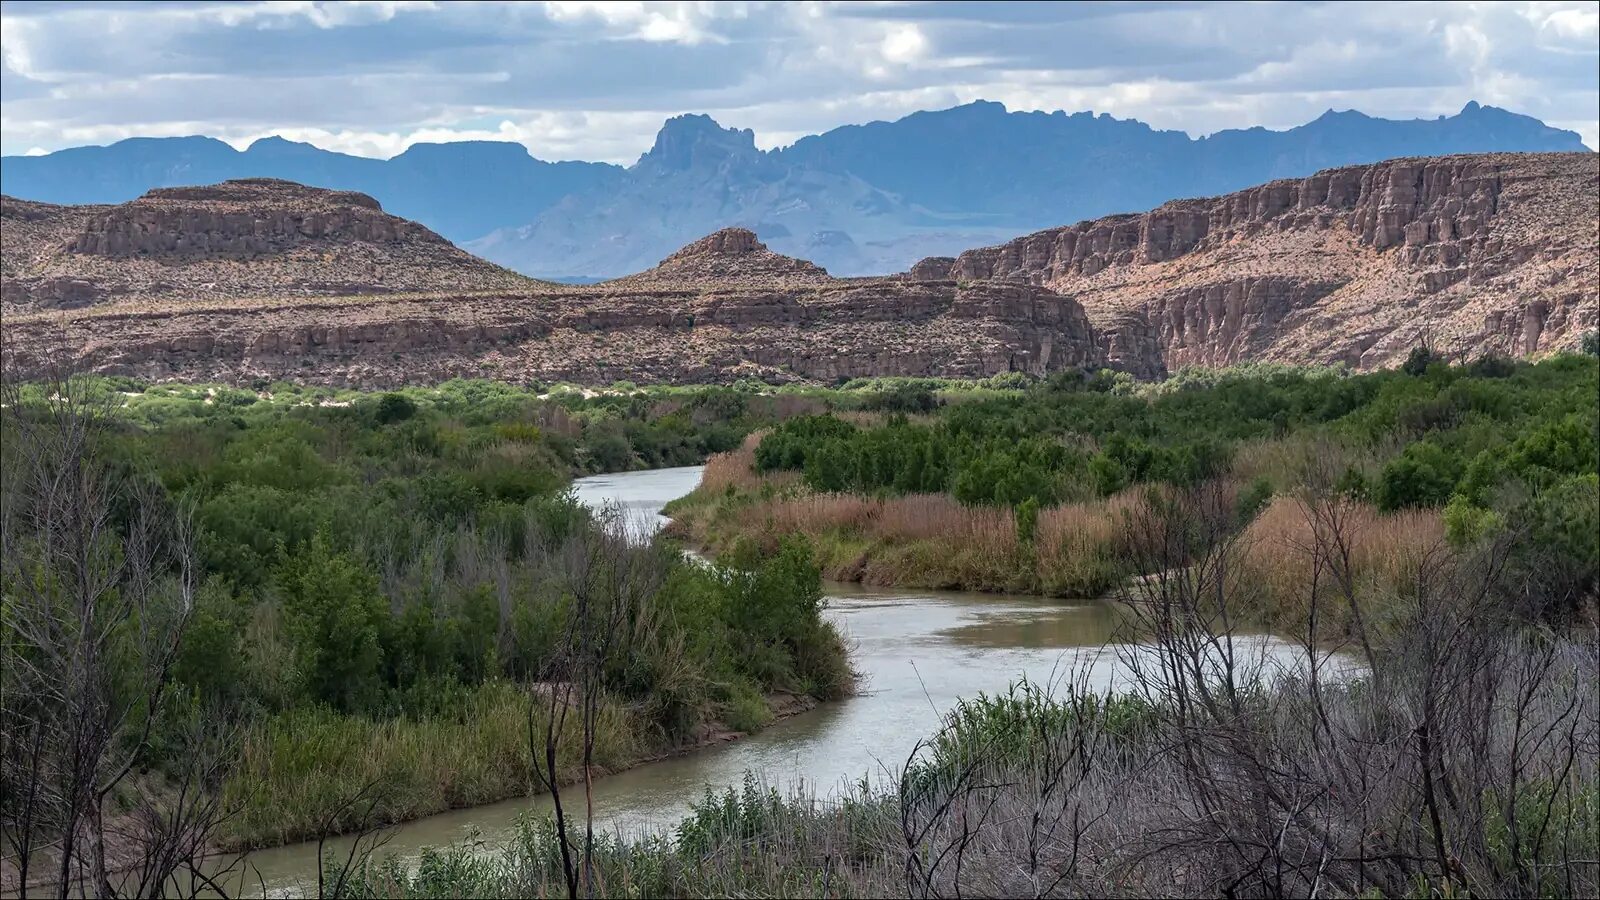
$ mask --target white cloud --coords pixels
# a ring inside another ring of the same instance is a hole
[[[707,2],[678,2],[656,3],[597,0],[547,0],[543,6],[553,20],[561,22],[580,22],[587,19],[597,19],[613,30],[615,35],[653,42],[669,42],[693,45],[708,41],[721,42],[726,40],[709,28],[711,20],[719,16],[742,17],[748,12],[742,4],[726,4]]]
[[[914,24],[892,26],[881,42],[881,49],[883,57],[890,62],[901,64],[913,63],[921,59],[928,50],[928,42],[921,29]]]
[[[1574,6],[1556,4],[1534,3],[1529,11],[1529,17],[1539,23],[1540,30],[1561,39],[1577,42],[1586,42],[1592,47],[1595,41],[1600,38],[1600,6],[1590,3]]]
[[[1404,119],[1452,113],[1472,98],[1522,112],[1597,139],[1600,14],[1593,2],[1383,4],[1113,4],[574,2],[535,5],[457,2],[105,4],[0,4],[0,146],[7,154],[144,135],[209,134],[239,144],[273,133],[360,155],[390,156],[421,140],[518,140],[539,156],[630,162],[649,146],[663,118],[682,112],[708,112],[727,125],[755,128],[761,147],[784,146],[805,133],[979,99],[999,100],[1014,109],[1096,110],[1198,134],[1254,125],[1281,128],[1303,123],[1330,107]]]

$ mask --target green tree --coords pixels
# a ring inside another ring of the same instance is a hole
[[[1018,541],[1025,546],[1031,545],[1035,537],[1039,512],[1039,502],[1034,498],[1030,497],[1017,506],[1014,514]]]
[[[376,576],[352,556],[332,551],[326,533],[319,533],[303,551],[287,560],[277,573],[277,582],[295,647],[297,662],[312,698],[345,711],[358,711],[372,704],[380,691],[381,635],[387,620],[387,604],[379,591]]]
[[[1413,347],[1401,368],[1405,374],[1415,377],[1425,374],[1430,364],[1435,360],[1435,356],[1425,344]]]
[[[385,393],[379,398],[374,413],[375,420],[380,424],[391,424],[407,420],[414,416],[417,410],[415,403],[403,394],[395,393]]]
[[[1420,441],[1410,445],[1400,456],[1386,464],[1380,475],[1376,499],[1380,510],[1391,511],[1411,507],[1443,505],[1450,497],[1460,475],[1458,461],[1438,445],[1427,441]]]

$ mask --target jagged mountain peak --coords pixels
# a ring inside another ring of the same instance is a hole
[[[726,128],[706,114],[685,114],[669,118],[658,132],[653,147],[640,158],[638,167],[648,166],[671,170],[684,170],[708,163],[715,164],[731,158],[758,158],[762,153],[756,148],[754,130]]]
[[[3,160],[4,190],[11,195],[56,203],[117,203],[134,199],[152,187],[215,182],[246,176],[271,176],[372,195],[392,211],[529,274],[591,281],[645,269],[697,235],[734,222],[753,229],[774,247],[851,276],[901,271],[920,257],[941,256],[1066,222],[1157,206],[1170,198],[1222,194],[1275,178],[1304,176],[1319,169],[1399,157],[1488,152],[1575,151],[1584,149],[1579,136],[1529,117],[1473,102],[1437,119],[1392,120],[1354,111],[1331,111],[1297,128],[1225,130],[1201,138],[1095,112],[1010,111],[1001,103],[977,101],[945,109],[912,113],[897,120],[843,126],[764,153],[749,129],[729,128],[704,113],[667,119],[635,166],[540,161],[518,143],[472,142],[419,145],[389,161],[346,155],[280,139],[262,140],[243,153],[210,138],[150,139]]]

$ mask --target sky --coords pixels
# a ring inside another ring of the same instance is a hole
[[[269,133],[363,156],[390,157],[415,142],[481,139],[520,141],[538,158],[632,162],[649,147],[664,118],[684,112],[707,112],[725,126],[753,129],[762,147],[786,146],[804,134],[987,98],[1015,110],[1090,110],[1199,135],[1238,127],[1292,128],[1332,108],[1398,119],[1454,114],[1469,100],[1500,106],[1579,132],[1590,148],[1600,147],[1600,6],[1593,2],[1255,3],[559,2],[508,4],[457,2],[79,2],[0,2],[0,152],[34,153],[137,136],[211,135],[241,147]]]

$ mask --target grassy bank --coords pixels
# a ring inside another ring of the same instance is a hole
[[[1042,594],[1063,597],[1098,597],[1130,575],[1121,524],[1126,513],[1142,504],[1140,493],[1128,490],[1104,501],[1063,504],[1038,510],[1031,529],[1019,528],[1015,512],[1003,507],[963,504],[947,494],[870,495],[814,491],[789,473],[757,474],[754,453],[763,436],[756,433],[739,449],[711,458],[699,490],[669,505],[670,531],[713,555],[736,553],[768,554],[789,535],[802,535],[811,543],[824,577],[833,580],[886,586]]]
[[[1406,597],[1405,583],[1449,549],[1534,535],[1557,559],[1507,561],[1534,584],[1518,602],[1533,616],[1561,619],[1592,606],[1600,557],[1591,534],[1597,523],[1596,363],[1592,358],[1564,357],[1533,365],[1491,360],[1457,368],[1424,359],[1406,370],[1355,376],[1332,371],[1250,367],[1141,387],[1096,379],[1042,383],[1016,395],[931,404],[914,416],[863,421],[840,415],[793,418],[710,460],[701,489],[671,506],[676,534],[715,553],[767,553],[792,533],[811,540],[826,577],[870,584],[1038,593],[1067,597],[1098,596],[1182,558],[1153,560],[1151,541],[1193,542],[1194,535],[1151,535],[1147,525],[1159,507],[1205,494],[1214,514],[1196,527],[1228,530],[1249,548],[1238,564],[1252,582],[1251,614],[1271,625],[1304,619],[1308,582],[1329,577],[1330,555],[1350,581],[1340,587],[1386,604]],[[1318,623],[1335,637],[1353,623],[1332,614]],[[1347,545],[1326,545],[1336,525]]]
[[[921,755],[894,777],[824,797],[778,793],[749,776],[743,788],[708,796],[672,830],[643,838],[600,837],[579,890],[606,897],[1178,896],[1583,897],[1600,890],[1600,816],[1593,683],[1600,673],[1582,642],[1478,622],[1479,598],[1406,624],[1409,650],[1383,657],[1368,678],[1354,681],[1279,680],[1272,691],[1252,690],[1258,674],[1239,666],[1203,672],[1180,637],[1156,645],[1167,675],[1116,697],[1022,683],[1003,696],[974,698],[949,711]],[[558,834],[549,819],[526,818],[504,848],[447,847],[425,852],[419,865],[369,857],[344,873],[351,897],[566,896],[569,889]],[[1470,674],[1471,686],[1440,694],[1429,679]],[[1208,684],[1220,692],[1193,708],[1172,700]],[[1455,646],[1409,629],[1448,631]],[[1433,743],[1419,751],[1413,735],[1427,726]],[[1373,691],[1379,679],[1395,694]]]

